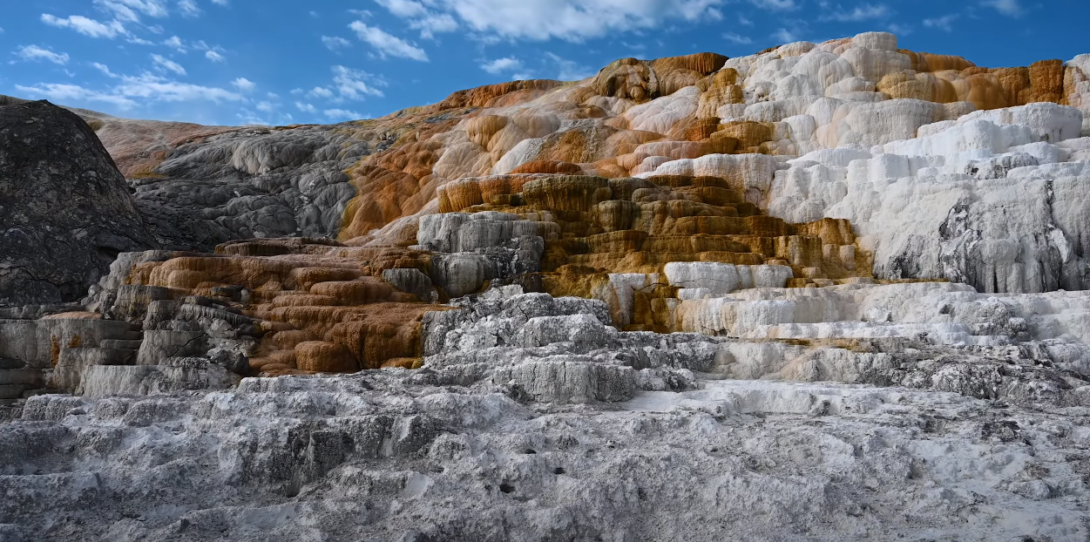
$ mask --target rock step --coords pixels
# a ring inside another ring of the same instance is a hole
[[[134,352],[138,350],[143,342],[142,338],[137,340],[106,339],[99,342],[99,347],[104,349],[133,351]]]
[[[0,369],[0,385],[15,385],[40,386],[43,382],[42,371],[38,369],[24,369]]]
[[[24,393],[39,386],[35,386],[24,384],[0,384],[0,400],[12,400],[24,398]]]
[[[137,352],[132,349],[82,347],[62,349],[51,379],[51,386],[69,392],[74,392],[78,389],[83,373],[91,366],[122,366],[135,364],[137,357]]]
[[[25,367],[26,364],[23,360],[7,358],[0,358],[0,369],[17,369]]]

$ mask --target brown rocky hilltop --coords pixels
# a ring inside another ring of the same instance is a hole
[[[828,539],[1082,540],[1090,532],[1090,128],[1090,54],[1018,68],[983,69],[960,57],[900,50],[892,34],[868,33],[819,44],[796,42],[737,59],[709,53],[650,60],[620,59],[582,82],[520,81],[456,92],[441,102],[373,119],[327,126],[217,127],[125,119],[0,97],[0,419],[0,540],[142,539],[319,540],[611,540]]]

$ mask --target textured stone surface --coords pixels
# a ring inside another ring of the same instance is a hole
[[[81,298],[89,286],[103,276],[118,253],[153,248],[156,242],[145,228],[124,179],[90,127],[75,114],[45,102],[0,105],[0,270],[0,305],[42,304],[75,301]]]

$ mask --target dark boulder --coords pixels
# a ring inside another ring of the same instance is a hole
[[[109,270],[109,266],[119,253],[156,248],[157,243],[147,229],[136,207],[128,185],[92,129],[76,114],[44,101],[0,105],[0,305],[45,304],[78,300]]]

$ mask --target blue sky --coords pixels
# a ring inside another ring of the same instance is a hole
[[[1040,59],[1067,59],[1090,51],[1090,2],[1010,0],[879,2],[796,0],[311,0],[0,0],[0,93],[88,108],[120,116],[214,124],[256,124],[325,123],[380,116],[410,106],[434,103],[455,90],[521,78],[581,79],[620,57],[652,58],[706,51],[738,57],[789,41],[821,41],[871,30],[895,31],[904,49],[961,55],[985,67],[1025,65]]]

